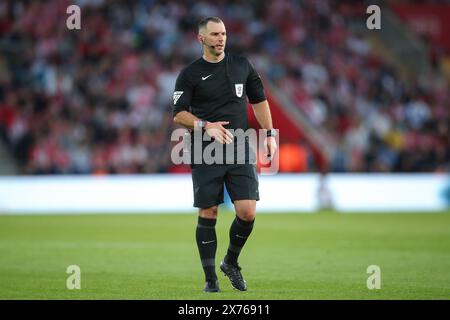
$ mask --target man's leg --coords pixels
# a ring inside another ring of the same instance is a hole
[[[230,242],[226,256],[221,263],[220,268],[229,279],[233,288],[242,291],[246,291],[247,287],[246,283],[241,273],[241,269],[238,263],[238,258],[241,251],[252,231],[256,212],[256,203],[259,199],[258,182],[258,178],[255,165],[250,164],[239,164],[228,167],[225,179],[226,187],[234,204],[236,212],[236,216],[230,228],[229,237],[230,235]]]
[[[196,230],[196,240],[203,269],[204,270],[206,283],[204,291],[211,292],[215,292],[219,291],[215,269],[215,258],[217,246],[217,240],[215,227],[217,219],[217,215],[218,207],[216,206],[206,208],[199,208],[199,213],[198,222]]]
[[[230,280],[233,287],[238,290],[242,291],[246,291],[247,289],[246,281],[244,280],[237,260],[242,249],[252,231],[256,213],[256,200],[236,200],[234,203],[236,211],[236,216],[230,228],[229,237],[230,235],[230,241],[227,253],[220,266],[220,268]]]
[[[235,200],[234,204],[236,212],[236,216],[230,228],[229,235],[230,241],[227,253],[223,261],[228,264],[237,265],[238,263],[238,258],[241,251],[252,231],[255,218],[256,214],[256,200]]]

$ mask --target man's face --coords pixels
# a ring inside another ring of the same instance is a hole
[[[203,30],[199,36],[203,38],[203,44],[206,45],[206,49],[213,55],[218,56],[223,53],[225,48],[226,42],[226,31],[225,26],[222,22],[218,23],[210,21],[206,26],[205,30]],[[214,45],[214,48],[209,47]]]

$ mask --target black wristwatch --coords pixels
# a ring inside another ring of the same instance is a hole
[[[270,129],[266,130],[266,136],[269,137],[276,137],[277,135],[277,131],[274,129]]]

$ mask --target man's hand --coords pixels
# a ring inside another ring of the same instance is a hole
[[[277,145],[275,137],[266,137],[264,141],[264,148],[268,158],[271,160],[275,153],[277,149]]]
[[[205,128],[206,133],[211,137],[222,144],[227,144],[232,143],[232,141],[233,135],[225,128],[222,126],[230,123],[227,121],[220,121],[218,122],[208,122]]]

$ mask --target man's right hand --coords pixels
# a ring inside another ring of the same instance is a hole
[[[220,121],[218,122],[208,122],[205,127],[205,130],[208,135],[216,140],[222,144],[227,144],[232,143],[233,139],[233,135],[225,128],[222,126],[230,123],[227,121]]]

